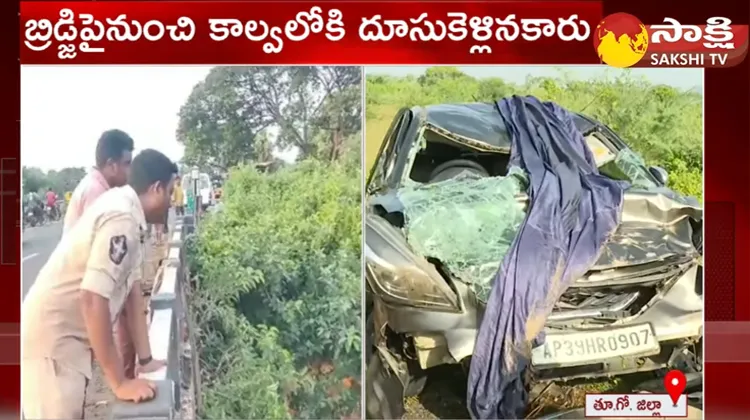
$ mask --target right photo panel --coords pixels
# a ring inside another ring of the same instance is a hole
[[[597,394],[620,394],[617,404],[627,408],[629,393],[667,394],[672,380],[685,386],[686,401],[662,409],[661,415],[702,418],[703,300],[703,69],[616,69],[604,66],[557,67],[525,66],[405,67],[365,67],[365,199],[365,411],[368,419],[565,419],[589,417]]]

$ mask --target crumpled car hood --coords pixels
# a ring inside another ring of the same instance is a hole
[[[605,270],[617,267],[638,265],[659,261],[679,256],[696,256],[698,252],[693,242],[694,224],[690,222],[702,222],[702,208],[685,200],[681,200],[679,196],[664,190],[631,190],[625,192],[621,223],[605,245],[597,261],[591,270]]]

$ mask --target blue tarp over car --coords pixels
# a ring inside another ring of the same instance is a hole
[[[602,247],[619,223],[624,193],[629,184],[623,181],[616,181],[599,174],[593,156],[575,123],[573,114],[554,103],[541,101],[535,98],[514,96],[496,102],[497,117],[507,128],[511,144],[510,168],[521,168],[529,177],[529,205],[526,216],[494,279],[476,342],[470,369],[467,398],[469,410],[474,419],[512,419],[524,417],[527,401],[525,374],[531,362],[531,348],[543,341],[543,326],[554,304],[569,285],[585,273],[596,261]]]

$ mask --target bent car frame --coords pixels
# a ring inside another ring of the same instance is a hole
[[[513,174],[506,172],[512,144],[493,104],[447,104],[401,109],[394,118],[367,181],[365,240],[367,292],[367,416],[373,418],[401,418],[404,397],[422,392],[426,369],[439,365],[469,363],[492,279],[501,262],[496,250],[513,238],[512,219],[523,212],[528,202],[524,187],[514,187]],[[542,381],[608,376],[676,367],[693,372],[701,370],[703,320],[702,209],[697,201],[666,188],[668,173],[659,167],[648,167],[611,128],[587,116],[576,114],[574,123],[584,137],[602,173],[631,182],[632,188],[626,191],[620,225],[605,244],[595,265],[563,293],[544,323],[545,342],[531,351],[535,379]],[[507,224],[509,235],[503,239],[481,233],[498,224]],[[415,218],[430,212],[431,225],[417,227]],[[473,236],[466,240],[454,225],[469,226]]]

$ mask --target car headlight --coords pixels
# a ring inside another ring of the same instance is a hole
[[[379,221],[374,223],[381,226],[375,226],[368,220],[366,234],[365,254],[366,260],[366,277],[373,292],[385,302],[393,304],[437,310],[455,312],[460,310],[456,294],[432,264],[412,253],[401,236],[393,234],[398,231],[391,226],[380,225]]]

